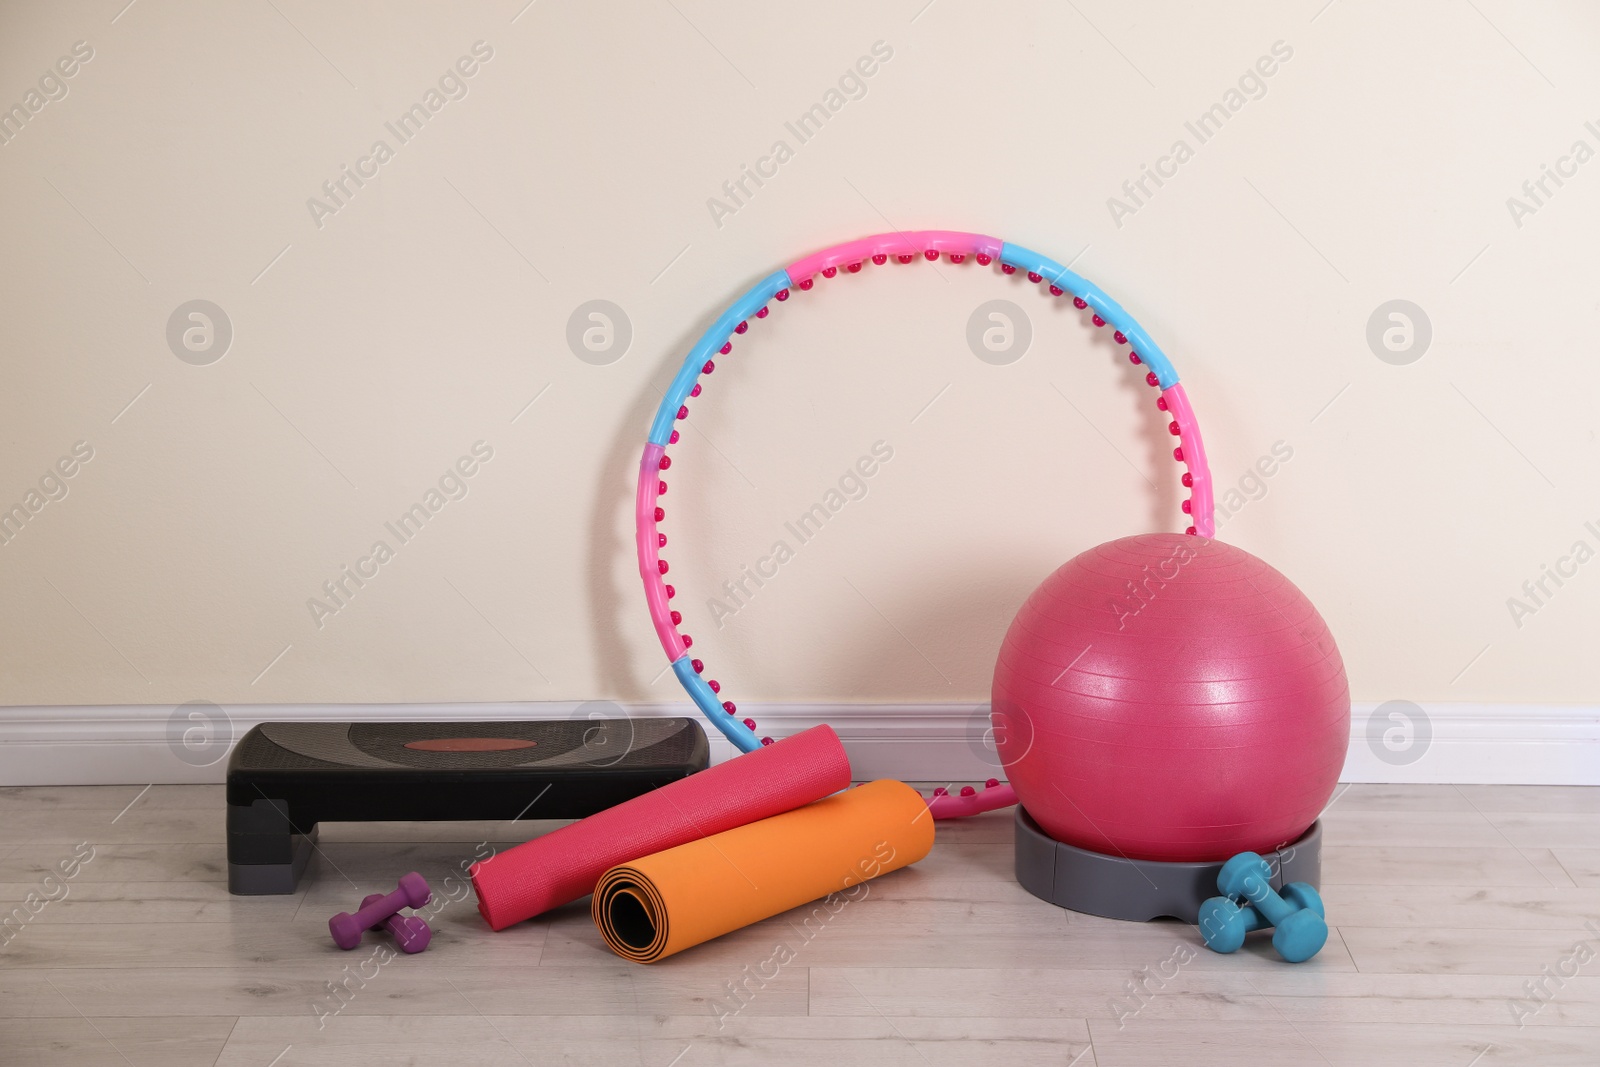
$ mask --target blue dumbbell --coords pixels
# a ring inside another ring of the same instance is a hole
[[[1208,947],[1220,953],[1231,953],[1241,947],[1248,933],[1272,926],[1251,903],[1240,904],[1229,898],[1220,896],[1206,900],[1201,906],[1198,923],[1201,934]],[[1278,893],[1293,906],[1309,909],[1325,917],[1324,907],[1318,892],[1307,883],[1300,882],[1287,885]]]
[[[1301,962],[1314,956],[1326,942],[1327,930],[1324,907],[1315,889],[1304,883],[1290,883],[1281,895],[1270,888],[1271,869],[1258,854],[1246,852],[1229,859],[1218,875],[1218,886],[1224,896],[1209,899],[1201,905],[1198,922],[1204,942],[1215,951],[1226,953],[1239,949],[1248,931],[1273,927],[1273,945],[1280,955],[1289,962]]]

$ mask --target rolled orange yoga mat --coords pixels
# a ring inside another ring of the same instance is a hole
[[[807,805],[849,786],[851,769],[841,742],[829,726],[819,725],[622,803],[484,860],[470,868],[480,913],[496,931],[591,893],[600,877],[609,867]]]
[[[794,810],[638,859],[606,871],[595,890],[590,912],[608,946],[625,958],[646,964],[817,899],[839,893],[845,901],[858,898],[852,887],[925,858],[934,843],[934,820],[922,796],[901,781],[879,780]],[[838,910],[830,907],[819,922]]]

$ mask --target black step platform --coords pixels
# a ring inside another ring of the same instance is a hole
[[[502,722],[362,723],[320,722],[271,722],[252,728],[232,751],[226,779],[229,892],[238,895],[292,894],[310,856],[319,822],[556,819],[579,819],[706,768],[709,758],[707,739],[698,721],[689,717]]]

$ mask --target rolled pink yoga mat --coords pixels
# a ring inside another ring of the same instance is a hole
[[[830,726],[819,725],[622,803],[475,864],[470,870],[480,912],[493,929],[500,930],[593,892],[601,876],[611,867],[802,807],[850,786],[850,766],[841,742]]]

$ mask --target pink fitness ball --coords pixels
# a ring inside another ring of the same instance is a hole
[[[998,751],[1025,809],[1053,839],[1100,853],[1144,860],[1185,862],[1221,860],[1243,851],[1269,852],[1301,837],[1330,799],[1346,754],[1351,705],[1342,659],[1328,627],[1306,596],[1272,566],[1242,550],[1208,538],[1161,533],[1122,538],[1088,550],[1056,570],[1029,596],[1005,635],[993,677],[993,720]]]

